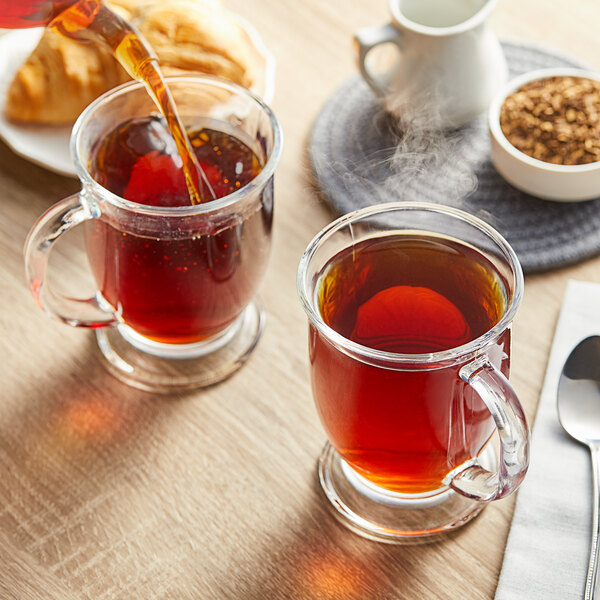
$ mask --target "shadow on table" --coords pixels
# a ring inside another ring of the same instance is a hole
[[[329,508],[321,490],[315,473],[313,490],[308,503],[300,515],[290,515],[289,523],[280,523],[259,556],[252,559],[256,567],[254,572],[244,572],[244,567],[233,563],[228,577],[219,583],[224,599],[242,598],[246,600],[297,600],[304,599],[341,600],[392,600],[436,597],[432,591],[431,579],[441,577],[447,569],[447,559],[456,549],[451,540],[462,532],[455,532],[438,537],[433,541],[403,545],[380,543],[363,538],[352,532],[338,522]],[[467,586],[461,591],[461,583],[452,589],[453,598],[468,598],[470,591]],[[454,573],[459,580],[462,576],[458,573]]]
[[[31,365],[31,372],[21,374],[21,378],[30,379],[21,388],[22,397],[4,397],[0,420],[0,491],[0,507],[5,492],[16,498],[21,491],[24,503],[52,505],[61,513],[72,511],[115,483],[120,470],[117,465],[135,465],[136,458],[147,455],[146,443],[153,443],[150,434],[155,420],[168,414],[172,409],[168,401],[128,387],[109,375],[101,362],[93,335],[78,330],[73,338],[77,346],[69,349],[69,339],[35,352],[36,361],[50,360],[52,353],[66,349],[64,360],[70,370],[56,372],[59,361],[54,360],[42,366]],[[12,489],[7,481],[14,477]]]

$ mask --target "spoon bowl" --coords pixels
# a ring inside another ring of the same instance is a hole
[[[558,404],[558,413],[561,424],[570,436],[584,444],[593,443],[600,443],[600,336],[592,336],[585,339],[574,348],[566,361],[559,381]]]
[[[591,453],[593,489],[592,539],[584,600],[600,599],[600,591],[598,591],[598,554],[600,534],[598,507],[600,499],[600,336],[596,335],[584,339],[573,349],[566,361],[559,379],[557,404],[559,421],[567,433],[576,440],[588,447]]]

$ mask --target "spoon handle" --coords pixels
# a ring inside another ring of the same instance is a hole
[[[600,600],[600,590],[598,574],[598,557],[600,534],[599,512],[600,494],[600,445],[594,443],[590,448],[592,467],[593,502],[592,513],[592,534],[588,570],[586,578],[586,585],[584,597],[585,600]]]

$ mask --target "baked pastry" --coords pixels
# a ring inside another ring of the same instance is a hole
[[[16,74],[8,89],[5,110],[6,116],[13,121],[57,124],[73,122],[85,107],[102,93],[128,80],[128,74],[113,57],[110,50],[91,43],[81,43],[61,35],[49,29],[45,29],[37,46]],[[125,19],[130,18],[130,11],[135,0],[115,0],[109,4],[112,9]]]
[[[161,1],[143,2],[132,12],[132,21],[156,52],[162,69],[165,74],[177,74],[183,72],[200,72],[225,78],[246,87],[252,85],[251,68],[248,57],[252,54],[250,41],[241,26],[216,2],[192,0],[172,0],[168,2]]]
[[[141,0],[113,0],[107,5],[133,23],[154,49],[165,74],[177,74],[185,72],[197,72],[217,75],[247,87],[251,86],[254,78],[253,69],[250,59],[254,51],[249,37],[233,16],[222,8],[218,0],[172,0],[168,2]],[[6,105],[6,116],[13,121],[62,124],[73,122],[84,108],[102,93],[128,80],[129,76],[108,50],[95,44],[82,44],[46,29],[38,45],[17,73],[8,90]]]
[[[105,91],[128,80],[128,76],[108,51],[76,42],[46,29],[36,49],[17,73],[8,89],[6,104],[6,116],[13,121],[49,123],[71,123],[89,103]]]

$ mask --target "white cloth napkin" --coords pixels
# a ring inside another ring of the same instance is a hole
[[[530,468],[519,492],[495,600],[560,600],[581,599],[584,592],[591,534],[592,494],[590,457],[587,448],[569,437],[562,429],[558,420],[556,405],[559,376],[564,363],[573,347],[589,335],[600,334],[600,284],[570,280],[568,283],[555,334],[533,431]]]

